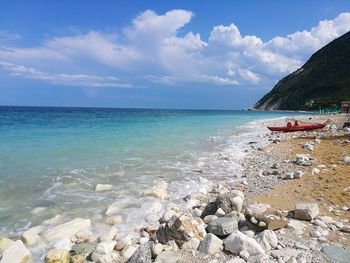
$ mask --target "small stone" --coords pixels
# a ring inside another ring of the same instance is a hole
[[[76,244],[72,246],[71,250],[70,250],[72,254],[80,254],[84,256],[85,257],[89,255],[94,249],[94,245],[87,243],[79,243],[81,244]]]
[[[350,163],[350,157],[348,156],[344,156],[343,158],[343,162],[348,163]]]
[[[162,244],[160,243],[155,244],[152,248],[152,253],[153,257],[156,257],[161,254],[164,248]]]
[[[128,234],[127,236],[121,238],[117,240],[117,243],[115,247],[116,250],[119,251],[126,247],[126,246],[130,246],[132,243],[131,238]]]
[[[286,173],[284,178],[287,179],[294,179],[294,172],[290,172]]]
[[[86,258],[82,255],[80,254],[76,254],[78,255],[72,255],[74,256],[70,257],[70,263],[87,263],[87,262]]]
[[[262,221],[261,220],[258,224],[258,226],[262,228],[266,227],[266,223]]]
[[[120,224],[124,221],[123,220],[122,216],[118,215],[114,215],[116,216],[111,216],[106,218],[105,222],[110,225],[113,225]]]
[[[193,215],[196,217],[201,217],[202,213],[202,210],[201,210],[197,208],[196,207],[193,211]]]
[[[71,239],[72,242],[77,243],[81,243],[90,239],[92,235],[91,231],[87,229],[83,229],[85,230],[82,230],[76,233]]]
[[[121,251],[121,255],[124,259],[128,259],[132,257],[131,256],[135,253],[137,249],[133,246],[129,246],[125,248]]]
[[[168,190],[168,185],[166,182],[162,181],[161,181],[150,189],[144,192],[143,195],[143,196],[148,197],[153,197],[161,199],[166,199],[168,195],[167,188]]]
[[[216,219],[219,218],[215,215],[209,215],[205,216],[203,220],[205,224],[211,224],[209,223]]]
[[[295,205],[294,217],[297,219],[307,220],[309,221],[315,218],[319,213],[319,208],[317,204],[315,203],[300,203]]]
[[[313,225],[314,224],[323,228],[327,228],[327,225],[323,222],[320,220],[316,219],[313,221]]]
[[[109,184],[97,184],[95,188],[95,192],[98,192],[105,191],[113,189],[113,185]]]
[[[152,259],[151,244],[151,242],[147,242],[139,247],[136,251],[129,259],[127,262],[130,263],[150,263]]]
[[[214,255],[215,254],[219,252],[223,249],[223,241],[214,235],[215,234],[208,233],[205,237],[200,243],[198,250],[205,253]]]
[[[257,242],[266,250],[270,250],[277,247],[278,243],[278,239],[274,231],[270,230],[264,230],[263,232],[259,233],[256,237]]]
[[[246,261],[248,261],[249,256],[250,256],[248,251],[244,250],[243,250],[239,252],[239,256]]]
[[[243,205],[243,201],[242,197],[238,196],[235,196],[232,200],[232,202],[236,209],[236,211],[240,212],[242,209]]]
[[[236,230],[238,229],[238,222],[236,218],[232,218],[220,217],[222,218],[218,218],[210,222],[210,224],[206,227],[207,232],[211,233],[217,236],[223,237],[228,235],[232,233]]]
[[[301,179],[303,175],[303,172],[301,171],[296,171],[294,174],[294,178],[297,179]]]
[[[219,207],[215,214],[217,217],[221,217],[225,216],[226,213],[220,208]]]
[[[111,227],[99,237],[99,240],[102,241],[108,241],[113,240],[116,236],[118,232],[117,228],[113,226]]]
[[[162,217],[160,221],[162,222],[160,223],[166,223],[170,220],[172,216],[176,215],[176,212],[173,210],[169,210],[165,212]]]
[[[186,242],[182,247],[182,249],[197,250],[200,244],[200,241],[196,238],[192,238],[191,240]]]
[[[167,250],[169,251],[164,251],[158,256],[157,257],[154,262],[157,263],[180,263],[180,254],[179,256],[178,252]]]
[[[120,205],[121,204],[117,201],[108,206],[108,208],[106,210],[105,215],[109,216],[112,215],[119,213],[121,210]]]
[[[139,242],[141,245],[147,243],[149,241],[149,237],[143,237],[139,239]]]
[[[241,233],[241,232],[237,230],[234,232],[228,237],[224,240],[224,248],[225,250],[234,254],[238,255],[240,251],[245,250],[247,250],[250,255],[253,256],[266,253],[265,252],[264,250],[261,246],[256,240]]]
[[[311,172],[312,175],[315,175],[320,173],[320,169],[318,168],[313,168]]]

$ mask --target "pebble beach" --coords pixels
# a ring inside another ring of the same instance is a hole
[[[23,231],[19,237],[4,236],[0,240],[0,263],[52,262],[73,263],[94,262],[98,263],[135,262],[162,262],[166,263],[185,262],[232,263],[257,262],[299,263],[316,262],[349,262],[350,250],[350,129],[342,129],[343,115],[313,117],[297,117],[309,121],[322,123],[330,118],[329,124],[323,130],[306,132],[286,133],[272,133],[266,130],[256,133],[247,144],[244,155],[240,160],[242,175],[234,180],[228,175],[212,180],[198,171],[197,179],[200,186],[197,192],[171,198],[173,194],[167,182],[159,179],[151,188],[143,190],[141,197],[150,200],[141,225],[136,229],[120,231],[118,226],[125,223],[118,202],[111,203],[100,216],[99,220],[104,222],[103,226],[94,225],[96,218],[77,218],[63,222],[59,215]],[[95,193],[110,191],[114,186],[102,182],[94,186]],[[262,126],[283,124],[285,120],[279,119],[261,120],[257,123]],[[222,155],[221,162],[230,161],[231,155]],[[32,214],[40,214],[40,206]]]

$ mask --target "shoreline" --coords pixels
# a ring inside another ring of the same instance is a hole
[[[139,237],[124,235],[119,235],[116,227],[122,220],[116,211],[107,216],[111,226],[100,230],[92,228],[90,219],[80,219],[75,222],[75,230],[67,222],[65,227],[69,234],[62,234],[62,221],[57,226],[46,229],[35,227],[27,230],[27,235],[23,234],[21,239],[27,244],[31,242],[33,247],[37,246],[43,261],[48,251],[43,242],[43,238],[55,240],[56,244],[49,246],[54,249],[60,249],[60,253],[67,254],[75,245],[84,244],[89,247],[90,256],[78,252],[76,258],[82,260],[87,257],[97,262],[141,262],[133,261],[143,253],[149,254],[154,259],[159,258],[158,262],[244,262],[244,254],[237,258],[232,251],[225,249],[231,245],[226,243],[227,235],[217,237],[207,228],[216,220],[222,218],[234,218],[238,230],[254,240],[259,236],[265,240],[266,236],[261,234],[267,231],[272,231],[278,240],[277,244],[272,250],[263,248],[264,252],[256,255],[248,255],[247,262],[255,262],[253,260],[263,257],[278,261],[267,261],[271,262],[282,262],[283,257],[272,255],[271,251],[282,251],[289,247],[289,243],[285,244],[283,230],[288,232],[285,227],[278,230],[267,230],[257,229],[248,222],[242,226],[243,222],[247,222],[247,207],[261,198],[262,194],[272,190],[282,182],[287,182],[281,178],[263,175],[264,165],[270,165],[272,155],[275,159],[275,163],[285,167],[291,163],[284,163],[282,154],[277,156],[276,153],[270,151],[271,146],[281,145],[301,135],[291,134],[273,134],[266,132],[260,132],[257,136],[258,142],[248,142],[249,148],[241,161],[243,172],[243,177],[234,181],[228,176],[218,178],[219,182],[211,182],[207,179],[198,175],[198,180],[206,186],[198,189],[198,193],[182,197],[186,205],[181,208],[166,201],[168,194],[168,185],[160,182],[144,192],[144,195],[149,196],[154,200],[152,205],[146,209],[152,212],[147,216],[148,223],[140,229]],[[300,249],[308,255],[298,258],[299,253],[295,253],[289,257],[301,262],[307,262],[311,258],[315,258],[321,262],[330,262],[316,248]],[[203,216],[208,207],[219,198],[230,195],[229,200],[235,199],[234,204],[229,201],[227,211],[220,207],[212,214],[208,213],[209,219]],[[263,125],[279,122],[283,117],[274,119],[253,121]],[[302,243],[301,239],[293,234],[288,233],[287,237]],[[165,257],[178,258],[174,261],[160,261]],[[173,220],[181,223],[179,228],[174,229]],[[277,176],[281,175],[288,169],[281,167],[280,172]],[[101,246],[108,246],[113,249],[102,249]],[[288,218],[288,214],[279,217],[284,219]],[[75,256],[71,254],[71,259],[75,260]],[[108,208],[114,209],[113,204]],[[173,235],[174,231],[180,235]],[[150,259],[143,262],[152,262]],[[212,241],[217,245],[213,247]],[[290,249],[295,249],[295,244]],[[216,253],[211,253],[213,248]],[[250,239],[249,243],[255,243]],[[0,255],[1,251],[1,240],[0,242]],[[61,238],[51,238],[57,236]],[[272,234],[268,232],[271,238]]]

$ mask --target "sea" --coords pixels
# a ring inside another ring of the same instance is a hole
[[[2,106],[0,110],[0,236],[17,237],[25,230],[60,214],[62,222],[78,217],[91,219],[94,225],[103,221],[105,209],[114,201],[120,204],[120,215],[125,219],[121,227],[124,231],[133,231],[144,221],[154,199],[141,196],[143,192],[162,180],[169,184],[169,201],[176,202],[206,186],[224,179],[239,179],[242,171],[240,163],[247,149],[258,139],[258,135],[268,132],[261,120],[297,115],[299,113],[213,110],[182,110],[94,108],[34,107],[14,107]],[[94,192],[97,183],[114,185],[110,191]]]

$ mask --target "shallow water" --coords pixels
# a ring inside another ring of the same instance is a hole
[[[141,192],[153,185],[155,181],[163,180],[170,183],[170,192],[172,198],[188,194],[199,186],[197,177],[202,176],[211,179],[225,176],[233,179],[240,176],[239,161],[248,142],[259,132],[266,129],[251,122],[256,120],[286,116],[286,113],[272,113],[237,111],[160,110],[128,109],[72,108],[25,107],[0,107],[0,234],[17,235],[23,229],[37,224],[57,214],[63,214],[67,218],[80,217],[98,218],[109,204],[115,201],[119,201],[126,224],[131,228],[138,225],[137,218],[147,210],[147,199],[139,197]],[[114,184],[114,190],[95,194],[94,188],[97,183]],[[45,207],[44,212],[34,215],[30,212],[37,207]]]

